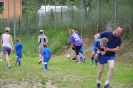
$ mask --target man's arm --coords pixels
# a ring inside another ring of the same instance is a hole
[[[46,36],[46,43],[48,43],[48,40]]]
[[[99,51],[103,56],[106,52],[107,51],[102,51],[98,48],[96,48],[98,52]]]
[[[117,52],[121,49],[120,48],[119,46],[116,46],[116,48],[111,48],[113,49],[109,48],[104,48],[104,51]]]
[[[99,38],[101,37],[99,33],[97,34],[95,34],[94,37],[95,41]]]

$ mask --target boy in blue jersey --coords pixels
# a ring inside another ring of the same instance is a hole
[[[91,57],[90,64],[93,64],[94,61],[94,67],[98,66],[97,65],[98,59],[100,54],[104,55],[106,52],[105,53],[104,48],[107,48],[108,39],[106,38],[101,38],[103,39],[99,39],[95,41],[93,45]],[[101,50],[101,54],[98,50],[98,49]],[[94,60],[95,58],[95,62]]]
[[[47,46],[47,43],[44,43],[43,46],[44,48],[42,50],[42,54],[44,65],[44,70],[46,70],[47,72],[48,68],[48,61],[50,60],[52,52],[51,51]]]
[[[18,43],[15,44],[16,56],[17,56],[16,61],[16,65],[19,65],[20,67],[21,64],[22,52],[23,45],[20,43],[20,38],[17,38],[16,41]]]
[[[122,41],[120,36],[122,33],[123,29],[119,26],[118,27],[117,26],[113,32],[102,32],[95,35],[94,36],[95,40],[98,40],[96,39],[105,37],[109,40],[108,44],[107,42],[108,48],[106,48],[103,50],[107,52],[106,53],[105,55],[100,55],[99,58],[99,66],[97,81],[97,88],[100,88],[100,82],[103,70],[104,70],[104,64],[106,64],[107,62],[108,66],[109,69],[107,74],[105,83],[104,88],[110,88],[109,81],[113,73],[114,67],[115,53],[116,51],[117,53],[120,49],[121,43]]]

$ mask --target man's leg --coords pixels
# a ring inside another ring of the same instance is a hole
[[[102,75],[102,73],[104,69],[104,64],[99,64],[99,69],[97,75],[97,88],[100,88],[100,82]]]
[[[5,54],[7,65],[10,69],[11,68],[9,59],[9,55],[7,54]]]
[[[42,56],[41,52],[42,54],[42,49],[40,47],[39,51],[39,55],[40,61],[39,59],[38,63],[39,65],[42,61]]]
[[[108,62],[107,62],[109,67],[109,71],[108,71],[106,79],[105,86],[108,85],[109,86],[109,81],[111,77],[114,70],[114,60],[108,60]],[[110,88],[111,87],[104,87],[106,88]]]

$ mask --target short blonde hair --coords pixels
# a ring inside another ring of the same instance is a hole
[[[9,32],[10,30],[9,26],[8,28],[7,26],[5,29],[6,32]]]
[[[69,34],[73,34],[73,29],[70,29],[69,32]]]
[[[20,42],[20,38],[18,38],[17,37],[16,42]]]
[[[108,42],[108,39],[104,37],[104,38],[101,39],[101,42],[105,44],[109,43]]]
[[[45,32],[42,30],[40,30],[40,34],[43,34]]]

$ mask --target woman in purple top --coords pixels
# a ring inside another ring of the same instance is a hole
[[[82,63],[80,61],[80,58],[79,51],[82,46],[83,43],[79,35],[72,30],[74,29],[70,29],[69,31],[71,44],[73,48],[75,46],[76,55],[78,59],[78,63]]]

